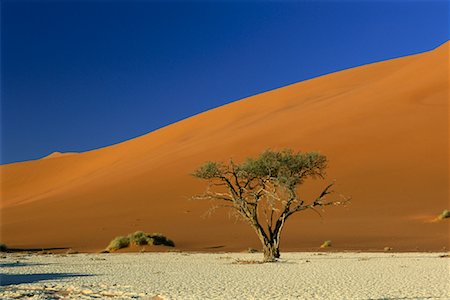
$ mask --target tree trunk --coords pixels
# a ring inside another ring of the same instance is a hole
[[[270,242],[268,242],[263,245],[264,260],[262,261],[267,262],[275,262],[277,258],[279,258],[280,257],[279,248],[277,244],[272,241]]]
[[[274,235],[272,234],[269,236],[265,234],[263,230],[259,225],[259,223],[255,222],[252,225],[262,244],[263,248],[264,258],[263,262],[275,262],[277,258],[281,257],[280,256],[279,247],[279,240],[282,226],[281,226],[279,231]]]

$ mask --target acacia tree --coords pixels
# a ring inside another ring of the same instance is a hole
[[[198,178],[207,180],[209,184],[204,194],[195,196],[196,199],[205,199],[218,200],[223,204],[214,207],[229,207],[253,228],[262,244],[265,262],[271,262],[280,257],[279,249],[281,233],[287,219],[295,213],[309,209],[317,211],[316,209],[331,205],[340,205],[350,200],[345,198],[341,201],[324,201],[325,197],[331,192],[332,183],[325,187],[316,198],[308,202],[300,198],[297,188],[308,178],[324,178],[325,170],[327,166],[327,160],[325,156],[316,152],[304,153],[295,153],[289,149],[281,151],[267,150],[254,159],[250,158],[239,164],[235,164],[232,160],[227,164],[209,161],[200,166],[192,175]]]

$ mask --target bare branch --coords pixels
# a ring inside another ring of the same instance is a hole
[[[309,208],[320,216],[319,217],[323,220],[323,218],[321,214],[320,215],[320,211],[319,213],[314,207]]]

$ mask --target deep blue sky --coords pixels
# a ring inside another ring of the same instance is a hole
[[[449,39],[449,1],[414,0],[370,1],[282,1],[277,2],[235,1],[220,2],[214,1],[176,2],[170,1],[25,1],[1,0],[1,162],[6,163],[38,158],[55,151],[84,151],[112,144],[141,135],[190,116],[241,98],[324,74],[359,65],[430,50]]]

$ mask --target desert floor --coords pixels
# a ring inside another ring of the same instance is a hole
[[[129,299],[450,299],[450,261],[446,253],[282,253],[282,259],[276,263],[258,264],[262,257],[262,253],[224,253],[206,254],[174,252],[166,253],[87,254],[51,255],[4,254],[1,259],[1,276],[0,299],[99,299],[106,298]]]

